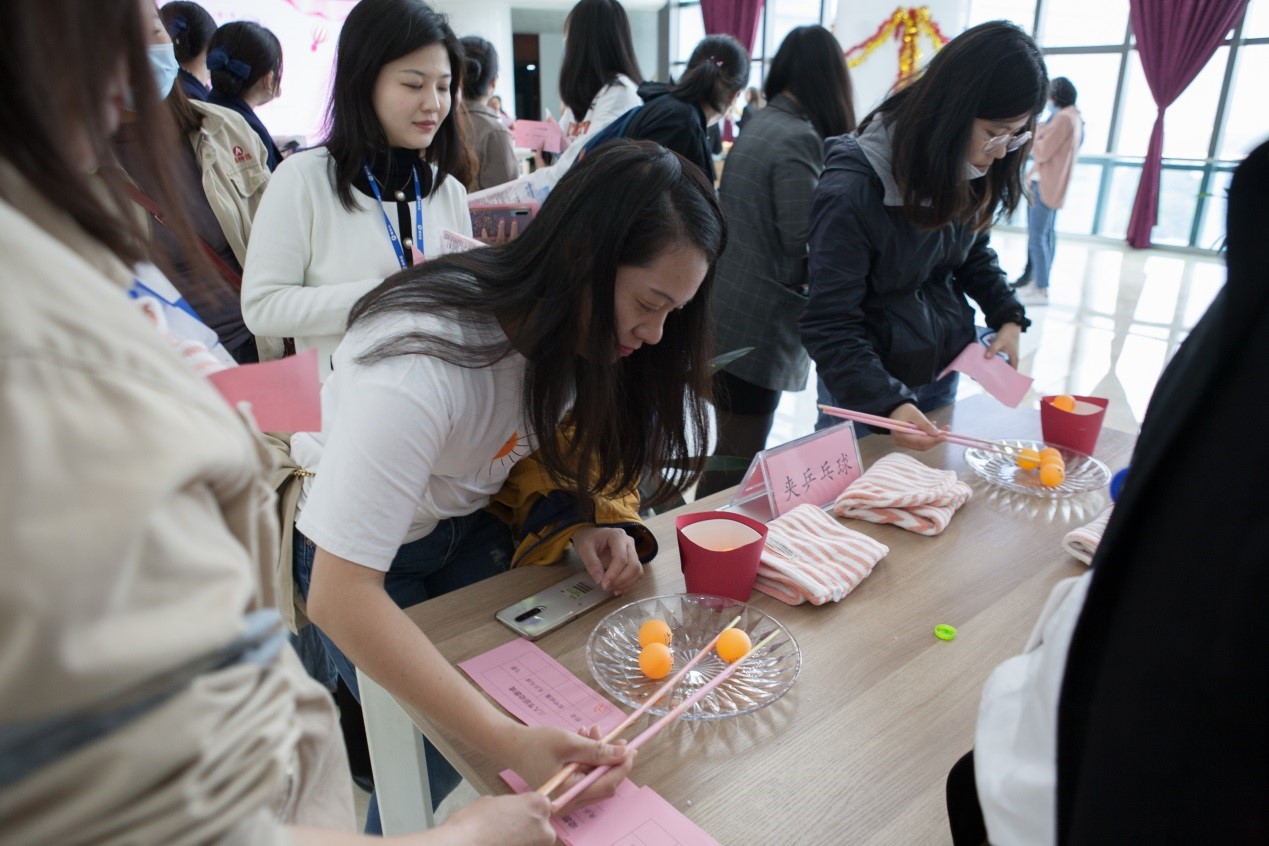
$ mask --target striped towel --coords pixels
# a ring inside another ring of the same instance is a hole
[[[878,460],[842,493],[831,507],[837,516],[857,518],[875,523],[893,524],[912,532],[928,536],[938,535],[947,527],[954,512],[970,498],[972,490],[951,471],[933,469],[904,453],[891,453]]]
[[[1066,534],[1063,539],[1061,546],[1075,558],[1086,564],[1090,564],[1104,532],[1113,509],[1113,504],[1105,509],[1098,517],[1089,523]]]
[[[768,523],[768,534],[758,569],[756,588],[790,605],[808,602],[817,605],[840,600],[859,584],[890,551],[887,546],[858,532],[846,528],[820,508],[805,503]]]

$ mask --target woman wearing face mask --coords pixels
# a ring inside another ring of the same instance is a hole
[[[189,0],[175,0],[164,5],[158,12],[171,38],[177,60],[179,64],[178,84],[190,100],[206,101],[210,93],[210,73],[207,67],[207,56],[211,40],[217,29],[214,19],[202,6]]]
[[[1014,209],[1022,196],[1020,176],[1037,114],[1044,108],[1048,84],[1042,55],[1030,37],[1013,24],[999,20],[974,27],[951,41],[935,55],[922,75],[886,100],[861,122],[858,134],[828,141],[824,172],[813,196],[809,248],[809,297],[799,323],[803,341],[834,404],[917,425],[926,435],[893,434],[898,445],[924,450],[940,442],[937,428],[923,414],[955,400],[956,372],[940,380],[937,375],[975,338],[974,317],[967,295],[979,305],[996,337],[983,355],[1003,353],[1016,368],[1020,334],[1029,324],[987,242],[997,212]]]
[[[389,275],[435,255],[443,228],[470,236],[471,221],[465,198],[470,169],[457,122],[451,118],[452,91],[463,82],[463,49],[444,18],[420,0],[361,0],[349,14],[339,38],[327,136],[324,146],[290,156],[274,175],[258,210],[244,274],[242,305],[247,324],[256,334],[295,338],[297,350],[317,347],[322,378],[329,374],[331,357],[345,330],[351,306]]]
[[[633,116],[623,133],[623,137],[651,140],[683,155],[699,167],[713,183],[715,174],[706,128],[720,122],[738,93],[748,83],[750,60],[747,50],[735,39],[726,35],[710,35],[701,41],[690,56],[685,73],[676,85],[648,82],[641,85],[638,92],[645,104]]]
[[[267,154],[258,137],[237,113],[209,103],[188,99],[181,88],[173,84],[179,67],[166,29],[157,10],[147,5],[144,14],[149,43],[148,53],[157,88],[183,140],[174,146],[171,159],[183,216],[189,219],[202,243],[202,255],[190,257],[165,225],[154,223],[152,232],[167,276],[205,324],[214,330],[231,356],[241,364],[277,357],[281,352],[280,340],[254,338],[244,323],[240,302],[241,272],[254,214],[268,182]],[[156,198],[162,193],[145,161],[146,154],[135,112],[126,111],[113,147],[119,162],[140,193],[132,198],[147,212],[158,210],[160,219],[173,210],[161,208]]]
[[[272,32],[256,23],[236,21],[221,26],[210,41],[206,62],[210,72],[213,87],[207,101],[239,113],[257,134],[267,151],[267,165],[271,172],[282,162],[282,156],[267,129],[255,113],[255,109],[280,96],[283,58],[281,44]]]

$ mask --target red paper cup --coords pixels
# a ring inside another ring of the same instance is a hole
[[[1052,405],[1053,395],[1042,397],[1040,409],[1042,435],[1046,443],[1066,448],[1092,456],[1100,433],[1109,401],[1104,398],[1084,396],[1074,396],[1077,403],[1075,412],[1064,411]],[[1088,408],[1096,405],[1096,410]]]
[[[752,593],[768,528],[763,523],[743,515],[716,511],[707,511],[676,517],[676,531],[682,569],[687,592],[722,596],[742,602],[747,601]]]

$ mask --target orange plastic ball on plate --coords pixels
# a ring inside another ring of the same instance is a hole
[[[1039,451],[1039,456],[1042,464],[1046,462],[1058,461],[1064,463],[1064,460],[1061,453],[1058,449],[1051,447],[1047,447]]]
[[[716,645],[716,650],[720,658],[727,663],[732,663],[744,656],[751,649],[751,642],[749,637],[745,632],[735,628],[730,628],[723,632]]]
[[[1022,448],[1017,454],[1016,459],[1018,466],[1025,471],[1031,471],[1037,469],[1041,463],[1040,453],[1036,450],[1032,448]]]
[[[1076,405],[1076,401],[1074,397],[1070,395],[1060,395],[1054,397],[1051,401],[1052,406],[1062,411],[1069,412],[1074,412]]]
[[[669,674],[673,667],[674,662],[672,652],[666,644],[658,642],[653,642],[644,647],[639,656],[639,664],[641,672],[648,678],[656,680],[663,678]]]
[[[1064,466],[1059,463],[1049,463],[1042,466],[1040,472],[1040,480],[1043,485],[1047,487],[1057,487],[1062,484],[1065,478],[1065,471]]]
[[[639,628],[638,636],[640,647],[645,647],[651,643],[660,643],[668,645],[672,642],[672,632],[670,628],[664,621],[657,619],[649,619]]]

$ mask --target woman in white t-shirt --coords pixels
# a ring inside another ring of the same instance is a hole
[[[330,130],[324,146],[292,155],[275,172],[257,211],[243,275],[242,307],[246,325],[257,334],[295,338],[297,349],[318,348],[321,377],[329,375],[331,356],[343,335],[351,306],[391,274],[436,254],[442,229],[471,234],[465,187],[471,170],[456,121],[450,118],[453,88],[460,84],[463,65],[461,45],[443,17],[419,0],[361,0],[350,13],[340,33],[329,117]]]
[[[629,752],[557,729],[524,727],[493,707],[451,667],[400,609],[506,570],[512,561],[512,534],[485,506],[500,492],[519,459],[512,487],[538,487],[540,504],[554,515],[571,511],[567,536],[599,585],[619,594],[643,576],[636,539],[648,530],[637,523],[604,524],[605,503],[634,490],[645,467],[667,473],[657,497],[666,499],[695,480],[707,426],[709,306],[714,264],[725,243],[725,223],[711,184],[683,158],[649,142],[620,141],[599,147],[565,176],[525,232],[507,244],[446,256],[393,276],[355,307],[331,377],[323,387],[323,432],[296,434],[291,449],[298,463],[316,474],[306,481],[295,530],[294,577],[345,683],[356,691],[355,665],[450,732],[538,785],[568,761],[619,764],[582,803],[612,792],[634,762]],[[432,755],[429,760],[435,802],[451,784]],[[554,436],[567,411],[567,436]]]
[[[559,124],[571,144],[550,166],[538,168],[529,178],[534,185],[549,190],[575,162],[589,139],[626,112],[642,103],[637,91],[643,80],[634,51],[630,24],[625,10],[617,0],[580,0],[566,18],[564,29],[566,40],[559,85],[561,100],[565,108]]]

